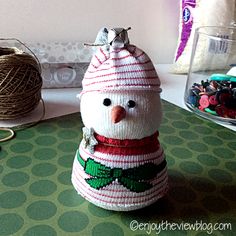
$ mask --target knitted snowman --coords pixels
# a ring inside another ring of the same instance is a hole
[[[93,57],[83,80],[83,89],[80,97],[81,101],[81,114],[84,125],[83,132],[83,138],[77,151],[74,161],[72,175],[72,183],[79,194],[92,203],[103,208],[118,211],[127,211],[142,208],[153,203],[166,194],[168,185],[166,162],[163,150],[158,140],[158,130],[162,117],[160,97],[160,81],[151,60],[142,50],[129,43],[126,29],[116,28],[108,31],[108,44],[99,48]]]

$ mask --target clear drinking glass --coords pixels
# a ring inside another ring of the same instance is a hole
[[[236,27],[216,27],[207,26],[203,27],[196,28],[192,52],[190,67],[187,80],[184,99],[187,106],[194,112],[199,115],[209,119],[236,124]]]

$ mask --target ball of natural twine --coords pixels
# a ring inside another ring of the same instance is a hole
[[[40,71],[40,65],[36,59],[31,55],[20,50],[16,48],[6,48],[0,47],[0,119],[5,120],[9,119],[13,119],[21,117],[27,114],[36,108],[41,98],[42,77]]]

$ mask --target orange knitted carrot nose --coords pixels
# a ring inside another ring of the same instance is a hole
[[[113,107],[111,113],[111,118],[113,123],[117,123],[121,121],[121,120],[125,118],[126,114],[126,110],[121,106],[118,105],[118,106]]]

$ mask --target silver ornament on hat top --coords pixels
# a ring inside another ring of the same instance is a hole
[[[109,30],[103,26],[98,33],[94,43],[84,43],[85,46],[89,46],[93,47],[94,55],[97,51],[97,47],[106,46],[107,46],[107,50],[109,51],[110,47],[117,48],[123,48],[124,46],[129,44],[129,40],[127,31],[131,29],[131,27],[126,28],[128,29],[120,28],[113,28]]]
[[[129,27],[128,29],[120,28],[114,28],[108,31],[108,44],[114,48],[122,48],[126,45],[129,44],[129,40],[127,31],[132,28]]]

